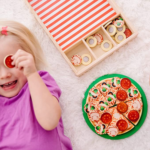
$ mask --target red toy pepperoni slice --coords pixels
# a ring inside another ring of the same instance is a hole
[[[13,60],[11,59],[12,55],[13,54],[6,56],[4,59],[4,65],[9,68],[12,68],[16,66],[11,64]]]
[[[139,119],[139,115],[138,111],[134,110],[131,110],[128,115],[128,118],[132,121],[134,122],[138,120]]]
[[[132,34],[131,30],[127,28],[124,33],[126,36],[126,38],[130,37]]]
[[[121,101],[122,101],[126,100],[127,96],[127,92],[123,90],[119,90],[116,95],[117,99]]]
[[[117,124],[116,124],[120,131],[124,131],[128,128],[128,124],[126,120],[121,119],[121,120],[118,121]]]
[[[126,103],[122,102],[121,102],[117,105],[117,109],[119,113],[125,113],[128,109],[128,105]]]
[[[131,86],[131,81],[127,78],[123,78],[121,81],[121,87],[125,89],[129,89]]]
[[[101,117],[102,122],[106,124],[109,124],[112,120],[112,118],[111,114],[107,113],[103,113]]]

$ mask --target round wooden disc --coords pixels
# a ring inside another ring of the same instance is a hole
[[[10,58],[14,55],[12,54],[8,55],[4,58],[4,65],[8,68],[14,68],[16,66],[11,64],[13,60]]]

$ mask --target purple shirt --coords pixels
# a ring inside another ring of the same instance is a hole
[[[50,131],[47,131],[42,128],[37,121],[34,113],[33,108],[31,97],[28,85],[28,81],[16,96],[10,98],[4,97],[0,95],[0,150],[72,150],[71,142],[70,142],[69,138],[64,135],[64,130],[63,125],[62,118],[60,118],[58,125],[56,128]],[[38,71],[39,74],[43,80],[49,90],[53,96],[54,96],[59,100],[60,94],[61,96],[61,91],[60,89],[53,78],[52,78],[48,72],[44,71]]]

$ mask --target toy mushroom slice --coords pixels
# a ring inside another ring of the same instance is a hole
[[[76,54],[77,55],[73,55],[71,59],[71,61],[74,66],[78,66],[81,65],[82,59],[80,55]]]
[[[114,137],[118,135],[119,131],[118,127],[116,126],[109,126],[107,129],[107,134],[112,137]]]

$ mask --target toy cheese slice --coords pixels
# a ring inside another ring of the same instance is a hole
[[[107,133],[108,135],[113,137],[118,135],[123,134],[129,131],[133,128],[134,128],[133,124],[128,121],[124,116],[117,111],[116,107],[114,107],[110,109],[113,109],[112,120],[112,121],[109,125],[107,129]]]
[[[128,111],[123,114],[123,115],[129,119],[133,124],[137,125],[137,124],[139,121],[141,117],[143,108],[143,104],[141,98],[138,98],[133,100],[126,102],[127,106],[128,104]]]

